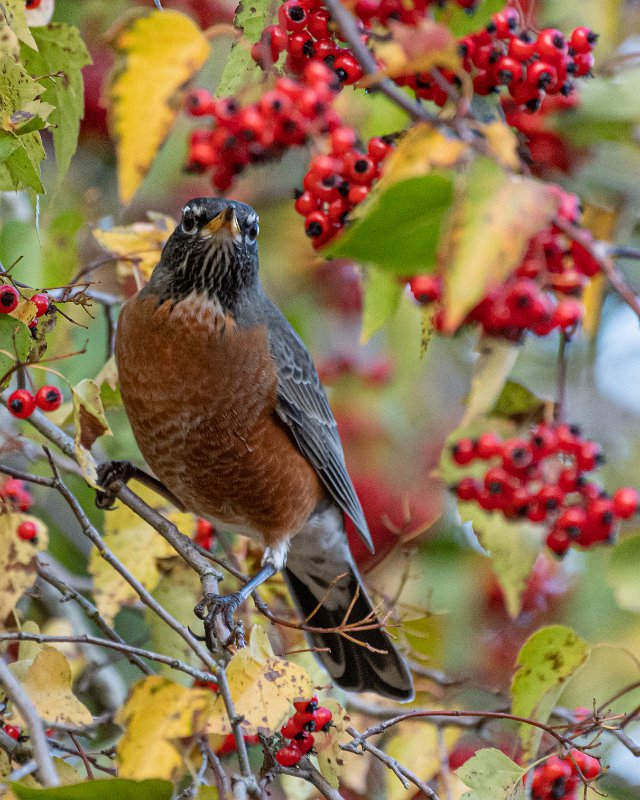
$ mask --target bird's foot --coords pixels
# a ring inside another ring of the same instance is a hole
[[[235,621],[232,616],[245,599],[241,593],[226,595],[208,594],[195,606],[194,613],[199,619],[203,620],[205,632],[205,639],[208,645],[216,641],[225,646],[234,645],[240,648],[245,646],[243,625],[241,621]]]
[[[115,500],[115,494],[109,491],[109,487],[117,481],[127,483],[133,476],[135,472],[135,468],[129,461],[109,461],[98,466],[98,473],[97,484],[104,489],[96,493],[95,503],[98,508],[104,510],[109,510],[113,507]]]

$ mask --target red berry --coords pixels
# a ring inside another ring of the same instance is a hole
[[[585,441],[580,446],[576,454],[576,466],[581,471],[590,471],[596,468],[597,465],[603,461],[600,445],[592,441]]]
[[[194,537],[195,543],[207,550],[209,550],[213,544],[214,528],[211,522],[203,518],[198,518],[196,526],[196,531]]]
[[[551,64],[542,60],[534,63],[527,67],[526,82],[529,86],[542,90],[545,90],[557,83],[558,77],[556,68]]]
[[[364,201],[368,195],[369,191],[369,187],[364,185],[356,185],[350,187],[348,194],[348,201],[354,205],[356,205]]]
[[[354,183],[360,185],[369,185],[375,176],[376,169],[372,159],[366,155],[356,151],[352,151],[345,154],[344,160],[345,162],[345,173],[348,179]]]
[[[480,491],[482,487],[476,479],[469,477],[465,477],[459,482],[455,488],[457,497],[462,501],[465,502],[477,500]]]
[[[627,519],[637,513],[640,501],[640,497],[638,492],[635,488],[629,487],[622,487],[615,492],[612,499],[613,503],[613,511],[616,517],[623,519]]]
[[[318,699],[316,695],[313,695],[310,699],[306,700],[297,701],[293,703],[294,708],[299,712],[305,712],[310,713],[316,710],[318,706]]]
[[[367,147],[368,155],[372,158],[374,162],[378,163],[384,160],[387,156],[392,148],[392,144],[381,137],[373,137],[369,142]]]
[[[39,293],[41,294],[36,294],[31,297],[30,301],[35,304],[37,309],[36,314],[38,318],[48,311],[50,303],[49,298],[46,294]]]
[[[38,390],[35,397],[35,403],[42,411],[49,412],[53,411],[59,408],[62,402],[62,395],[60,391],[57,387],[49,385],[45,385]]]
[[[468,438],[459,439],[452,447],[452,458],[455,463],[459,465],[465,465],[471,462],[476,457],[475,450],[475,445],[474,441]]]
[[[409,286],[415,300],[419,303],[424,305],[440,299],[442,295],[442,283],[440,277],[433,275],[419,275],[412,278],[409,282]]]
[[[316,730],[323,730],[328,726],[332,719],[332,712],[328,708],[324,707],[318,707],[314,713],[314,719]]]
[[[193,91],[188,95],[186,105],[188,113],[196,117],[200,116],[213,115],[215,107],[215,102],[211,93],[205,89],[201,88]]]
[[[575,326],[581,321],[584,313],[584,307],[579,301],[571,299],[567,299],[561,301],[557,306],[553,314],[553,319],[556,325],[562,329],[566,330]]]
[[[582,26],[575,29],[572,34],[570,40],[571,49],[576,53],[587,53],[591,51],[597,42],[598,38],[598,34],[597,34],[587,27]]]
[[[11,725],[6,724],[3,726],[3,730],[11,739],[18,740],[21,734],[20,729],[16,727]]]
[[[280,731],[283,737],[290,739],[295,738],[302,730],[302,728],[295,719],[295,717],[291,717],[282,727]]]
[[[294,741],[302,755],[310,751],[313,746],[315,741],[313,735],[307,731],[303,731],[296,735]]]
[[[531,36],[528,32],[523,32],[518,36],[510,39],[508,49],[508,55],[520,63],[524,63],[531,59],[534,53],[535,47],[535,43]]]
[[[568,52],[568,46],[564,36],[560,30],[550,28],[542,31],[539,35],[535,45],[535,49],[542,61],[546,60],[557,66],[566,56]]]
[[[339,127],[332,132],[330,137],[332,152],[336,155],[343,154],[349,151],[355,146],[357,139],[357,134],[352,128],[346,127]]]
[[[502,442],[500,438],[495,434],[491,432],[486,432],[481,434],[476,443],[476,454],[479,459],[484,460],[490,459],[498,455],[501,451]]]
[[[37,528],[34,522],[28,521],[24,521],[17,527],[17,534],[19,538],[25,541],[31,541],[37,538]]]
[[[7,403],[8,409],[13,416],[23,419],[29,417],[35,409],[36,405],[36,400],[32,393],[26,389],[19,389],[10,394]]]
[[[275,755],[275,759],[281,766],[288,767],[294,766],[301,758],[302,754],[298,746],[293,743],[278,750]]]
[[[297,0],[287,0],[278,10],[278,19],[282,27],[289,31],[298,31],[305,27],[308,17],[308,13],[304,6]]]
[[[335,60],[333,68],[342,84],[351,85],[355,83],[362,77],[363,73],[362,67],[356,58],[349,53],[344,53],[339,55]]]
[[[565,554],[571,545],[571,540],[565,531],[557,527],[554,527],[547,536],[546,541],[547,546],[557,555],[561,556]]]
[[[560,487],[552,485],[546,485],[540,489],[536,496],[536,500],[548,511],[552,511],[560,507],[564,500],[565,494]]]
[[[585,779],[592,780],[600,774],[601,770],[600,762],[595,758],[578,750],[572,750],[571,754],[583,775]]]
[[[19,300],[19,295],[17,290],[13,286],[5,285],[0,288],[0,313],[10,313],[17,307]]]
[[[502,460],[504,468],[509,472],[518,471],[526,468],[531,464],[533,456],[531,446],[526,440],[520,439],[512,439],[505,441],[502,445]]]
[[[502,56],[496,63],[493,70],[497,80],[504,85],[511,86],[517,84],[522,80],[523,70],[521,62],[509,56]]]
[[[540,424],[531,430],[530,441],[534,460],[539,460],[555,452],[557,445],[557,437],[553,429],[544,424]]]
[[[573,258],[576,270],[588,277],[592,277],[600,272],[601,268],[600,264],[586,248],[576,241],[572,241],[570,246],[571,254]]]
[[[308,215],[305,221],[305,231],[308,236],[313,239],[323,239],[330,229],[330,223],[326,215],[320,211],[315,211]]]
[[[583,77],[589,75],[594,65],[594,58],[592,53],[577,53],[574,57],[575,72],[574,73],[576,77]]]

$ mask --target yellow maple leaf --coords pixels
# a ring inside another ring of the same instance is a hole
[[[291,702],[297,698],[309,697],[313,683],[304,668],[274,655],[265,631],[260,625],[252,628],[249,646],[237,652],[230,661],[227,670],[227,678],[237,714],[243,717],[243,732],[250,735],[262,731],[271,732],[280,725],[284,718],[291,710]],[[207,722],[207,733],[226,734],[232,732],[222,698],[218,696],[215,702],[213,715]]]
[[[114,510],[105,512],[104,539],[109,548],[139,582],[149,591],[153,591],[160,580],[162,573],[158,565],[161,560],[175,557],[176,553],[166,541],[149,525],[126,506],[119,504]],[[93,577],[96,604],[102,615],[111,623],[123,606],[132,606],[139,601],[137,593],[99,554],[95,547],[90,554],[88,570]],[[153,491],[133,481],[130,485],[142,499],[168,517],[184,532],[190,533],[194,525],[194,516],[170,510],[170,506]]]
[[[117,264],[117,274],[122,282],[130,277],[135,269],[143,279],[148,280],[154,268],[157,264],[166,241],[176,225],[176,221],[170,216],[153,212],[147,212],[148,222],[137,222],[127,226],[117,226],[107,230],[96,227],[92,230],[93,236],[103,248],[118,257]]]
[[[181,88],[203,65],[210,53],[210,44],[202,32],[187,15],[169,9],[162,12],[152,10],[127,22],[116,31],[111,44],[123,56],[122,63],[114,70],[107,94],[110,125],[116,140],[119,192],[123,203],[129,202],[149,169],[158,150],[164,141],[181,106],[175,98]]]
[[[26,672],[22,685],[41,718],[50,723],[81,726],[91,724],[93,720],[91,713],[75,696],[72,691],[72,674],[70,665],[64,655],[52,646],[44,645]],[[12,717],[18,724],[22,723],[18,710],[14,708]]]
[[[126,730],[116,747],[120,777],[138,780],[153,778],[173,778],[183,763],[178,740],[192,735],[202,730],[205,718],[212,714],[215,701],[213,693],[207,688],[187,688],[160,676],[152,676],[143,679],[135,685],[128,699],[116,717],[116,722]]]
[[[36,578],[35,564],[37,552],[46,550],[48,542],[47,528],[38,518],[18,513],[0,514],[0,628],[13,610],[17,602],[26,590],[32,586]],[[19,538],[17,534],[18,526],[24,522],[31,522],[37,527],[37,539],[26,541]]]

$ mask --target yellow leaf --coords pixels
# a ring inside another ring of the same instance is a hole
[[[436,726],[407,723],[396,727],[398,734],[389,740],[385,749],[388,755],[409,767],[422,781],[427,782],[440,771],[440,757]],[[390,770],[386,770],[387,800],[409,800],[415,796],[415,787],[405,790],[399,780]],[[461,733],[453,728],[444,728],[445,743],[448,751],[459,737]]]
[[[424,122],[411,128],[385,162],[383,178],[379,185],[384,186],[412,177],[422,176],[438,168],[448,168],[458,163],[465,154],[469,152],[467,146],[458,139],[448,138]]]
[[[252,629],[249,646],[234,654],[227,668],[227,678],[237,714],[243,717],[243,729],[246,734],[256,734],[259,730],[273,732],[291,710],[291,701],[309,696],[312,686],[311,678],[302,667],[274,655],[263,628],[257,625]],[[207,724],[207,733],[227,734],[231,732],[222,697],[218,696],[215,701],[214,714]]]
[[[210,44],[194,22],[187,15],[171,10],[149,12],[130,21],[116,33],[112,45],[123,55],[123,62],[114,72],[108,94],[110,124],[116,140],[119,191],[122,202],[129,203],[173,124],[180,107],[176,99],[179,90],[203,65],[210,53]]]
[[[45,644],[29,668],[22,683],[24,689],[41,717],[47,722],[68,725],[89,725],[93,720],[91,713],[75,696],[72,691],[72,677],[70,665],[64,655],[57,649]],[[18,710],[14,707],[14,718],[21,719]]]
[[[160,258],[161,252],[168,238],[176,225],[176,221],[172,217],[147,211],[148,222],[137,222],[127,226],[117,226],[107,230],[95,227],[92,231],[94,237],[103,248],[118,257],[117,266],[118,277],[123,281],[131,276],[135,268],[147,281]]]
[[[104,537],[106,543],[115,555],[146,589],[153,591],[157,586],[161,576],[159,561],[173,557],[177,554],[156,531],[126,506],[118,505],[114,510],[105,512]],[[101,614],[111,623],[122,607],[135,605],[139,599],[135,591],[99,554],[95,547],[90,554],[88,569],[94,580],[94,590],[96,603]],[[149,504],[166,514],[168,505],[157,494],[133,481],[131,487]],[[187,530],[186,521],[193,527],[193,516],[175,512],[169,515],[183,530]]]
[[[521,161],[518,151],[518,140],[515,132],[511,127],[500,121],[494,121],[484,125],[477,126],[486,139],[490,150],[504,167],[515,171],[519,171],[521,167]]]
[[[345,767],[345,754],[340,748],[340,744],[345,744],[352,741],[352,737],[345,730],[351,723],[343,707],[333,699],[329,699],[321,704],[332,710],[333,716],[332,721],[333,725],[328,732],[318,732],[314,733],[315,742],[313,747],[316,751],[319,769],[323,776],[336,790],[339,785],[339,777],[343,774]]]
[[[467,314],[492,287],[502,282],[519,264],[531,238],[545,228],[557,211],[558,199],[552,188],[533,179],[506,173],[493,161],[485,157],[477,157],[462,177],[450,224],[450,228],[439,255],[445,278],[444,310],[445,314],[445,330],[450,333],[457,329]]]
[[[97,467],[90,450],[96,439],[103,435],[113,435],[104,414],[104,410],[101,402],[99,386],[92,379],[85,379],[72,388],[73,414],[75,433],[74,439],[77,459],[80,467],[85,478],[90,485],[97,489]]]
[[[119,767],[119,777],[140,780],[155,778],[173,779],[184,761],[177,740],[202,731],[205,721],[214,711],[214,694],[208,689],[186,688],[159,676],[150,676],[136,684],[123,707],[116,715],[116,722],[126,729],[116,748]]]
[[[36,578],[35,564],[37,552],[46,550],[48,542],[47,528],[38,518],[18,513],[0,515],[0,628],[4,627],[5,621],[14,609],[17,602],[26,590],[32,586]],[[24,541],[18,537],[17,530],[20,524],[27,521],[32,522],[37,527],[37,536],[36,540]]]

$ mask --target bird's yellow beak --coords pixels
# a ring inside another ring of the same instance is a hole
[[[200,231],[201,235],[209,236],[216,235],[222,231],[231,237],[235,237],[241,233],[235,211],[232,206],[228,207],[202,227]]]

